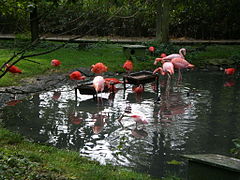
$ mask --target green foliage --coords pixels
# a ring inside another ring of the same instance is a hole
[[[21,143],[23,141],[23,137],[18,134],[14,133],[9,133],[9,131],[5,129],[0,129],[0,136],[1,142],[0,140],[0,145],[6,144],[10,144],[9,145]]]
[[[231,148],[231,153],[236,157],[240,159],[240,138],[235,138],[237,139],[233,139],[233,142],[235,146],[232,150]]]
[[[78,152],[62,150],[53,147],[40,145],[24,141],[20,141],[16,144],[9,144],[9,141],[5,141],[2,137],[8,137],[13,142],[15,138],[15,134],[3,129],[0,126],[0,136],[1,134],[0,143],[1,144],[0,151],[0,179],[16,179],[23,180],[27,179],[32,180],[41,179],[55,179],[62,180],[69,179],[67,180],[76,179],[87,179],[96,180],[100,179],[111,180],[152,180],[158,178],[153,178],[148,175],[134,172],[128,169],[124,169],[122,168],[109,165],[103,166],[97,162],[89,160],[86,158],[79,156]]]
[[[91,33],[92,35],[103,36],[119,35],[122,36],[155,36],[155,27],[156,16],[158,9],[156,9],[158,1],[154,0],[149,1],[135,0],[129,1],[125,0],[109,1],[104,0],[100,1],[92,0],[47,0],[49,1],[39,0],[36,5],[33,0],[23,0],[19,1],[11,0],[2,0],[0,4],[0,10],[2,15],[0,19],[4,24],[3,31],[7,33],[20,33],[29,31],[30,27],[29,22],[29,13],[34,7],[38,7],[38,11],[40,20],[40,28],[42,34],[49,33],[62,33],[67,31],[67,34],[83,34],[92,28],[96,28]],[[240,8],[238,0],[226,1],[222,1],[218,0],[214,1],[205,0],[199,1],[191,0],[185,1],[176,0],[170,1],[171,5],[170,14],[170,36],[175,38],[180,37],[189,37],[199,39],[239,39],[240,22],[239,18],[240,12]],[[105,23],[109,17],[114,17],[110,23]]]

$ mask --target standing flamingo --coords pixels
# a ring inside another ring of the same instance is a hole
[[[186,57],[186,49],[185,48],[181,48],[179,51],[179,54],[171,54],[167,56],[160,58],[156,58],[154,64],[155,65],[159,62],[161,61],[162,62],[170,61],[174,58],[183,58],[183,60],[185,55]]]
[[[157,74],[155,73],[159,72],[162,74],[160,75],[166,75],[167,73],[169,77],[174,74],[174,66],[172,62],[167,62],[163,63],[163,66],[161,67],[156,68],[153,72],[153,74]]]
[[[51,65],[54,66],[60,66],[61,65],[61,61],[57,60],[58,59],[54,59],[51,61]]]
[[[171,75],[175,74],[174,73],[174,66],[172,62],[164,62],[162,66],[163,67],[160,67],[154,70],[153,73],[154,74],[158,72],[159,72],[163,75],[167,75],[166,74],[168,75],[166,87],[166,96],[170,95],[169,94],[170,87],[170,83]]]
[[[194,66],[195,65],[191,64],[186,60],[182,58],[173,58],[171,61],[174,66],[174,68],[178,69],[178,81],[181,80],[182,80],[181,69],[189,68],[193,68]]]
[[[123,67],[126,71],[128,75],[129,75],[129,74],[133,69],[133,62],[130,60],[126,60],[126,61],[123,66]]]
[[[93,86],[96,92],[96,97],[100,91],[101,94],[104,89],[105,85],[105,81],[103,77],[101,76],[96,76],[93,80]],[[97,100],[98,102],[98,99]]]
[[[91,71],[97,74],[100,74],[108,71],[108,67],[103,64],[104,63],[98,62],[100,63],[96,63],[96,64],[91,66]]]
[[[20,73],[18,74],[22,73],[22,70],[17,67],[17,66],[6,64],[7,70],[8,71],[14,74]]]

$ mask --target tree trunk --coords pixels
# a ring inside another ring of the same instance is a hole
[[[30,20],[31,36],[31,40],[34,41],[38,39],[39,39],[39,24],[38,17],[37,8],[36,4],[34,8],[30,13]]]
[[[169,40],[169,12],[170,0],[159,0],[157,4],[157,8],[156,23],[156,40],[163,43],[167,43]]]

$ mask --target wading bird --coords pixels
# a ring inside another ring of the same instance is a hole
[[[181,69],[190,68],[194,68],[194,65],[189,63],[188,61],[182,58],[173,58],[171,61],[174,66],[174,68],[178,69],[178,81],[181,80],[182,80],[182,78]]]
[[[162,67],[160,67],[156,68],[153,72],[153,74],[156,74],[158,72],[162,74],[160,75],[166,75],[167,73],[169,77],[174,74],[174,66],[172,62],[166,62],[164,63],[163,63]]]
[[[175,58],[184,58],[182,59],[186,58],[183,56],[186,56],[186,49],[185,48],[181,48],[179,51],[179,54],[171,54],[167,56],[160,58],[156,58],[154,64],[155,65],[159,62],[165,63],[164,62],[170,61]]]
[[[105,85],[105,81],[103,77],[101,76],[96,76],[95,78],[94,76],[93,82],[93,86],[96,92],[97,100],[99,103],[98,97],[99,96],[97,96],[99,92],[102,93],[104,89]]]

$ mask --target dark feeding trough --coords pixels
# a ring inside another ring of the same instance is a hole
[[[95,88],[94,88],[92,83],[87,83],[89,84],[82,84],[76,87],[75,89],[76,90],[74,91],[79,90],[80,94],[87,95],[96,95],[96,91]],[[109,92],[107,88],[104,88],[103,92]]]
[[[138,85],[142,84],[143,85],[147,83],[155,82],[158,88],[158,76],[153,74],[151,71],[141,71],[139,72],[131,73],[128,75],[124,75],[123,77],[124,85],[124,89],[126,89],[126,83],[131,84]]]
[[[90,82],[83,84],[79,85],[76,87],[75,88],[75,96],[77,100],[77,92],[79,89],[79,93],[83,95],[91,95],[96,96],[97,93],[96,92],[95,88],[93,86],[92,82]],[[105,86],[104,90],[102,92],[109,92],[109,90],[107,86]],[[97,92],[100,93],[101,93],[101,92]],[[112,85],[114,85],[113,83]]]
[[[87,83],[89,84],[83,84],[79,85],[76,87],[75,88],[75,97],[77,101],[77,92],[79,89],[79,93],[83,95],[93,95],[93,97],[96,96],[97,93],[96,92],[95,88],[94,88],[92,83]]]

